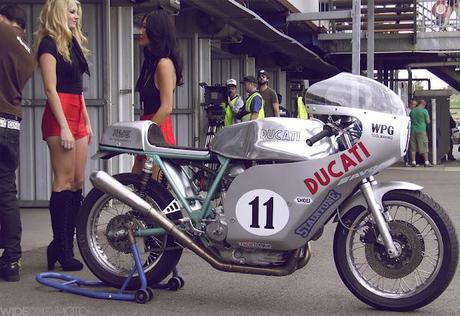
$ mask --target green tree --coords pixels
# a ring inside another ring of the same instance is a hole
[[[413,83],[413,91],[420,91],[424,90],[423,85],[421,81],[416,81],[414,82]]]
[[[450,96],[450,108],[453,109],[460,109],[460,94],[454,94]]]

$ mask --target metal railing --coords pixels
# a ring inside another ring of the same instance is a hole
[[[428,32],[451,31],[459,31],[460,29],[459,17],[460,13],[460,0],[454,0],[451,1],[447,0],[443,1],[435,0],[417,0],[417,32]]]
[[[415,25],[416,9],[416,0],[374,0],[374,20],[374,29],[376,33],[414,33],[416,29]],[[322,30],[328,33],[352,33],[352,17],[348,18],[339,18],[327,21],[318,21],[318,24],[322,26]],[[320,0],[319,12],[325,12],[336,11],[351,10],[353,1],[349,0]],[[362,0],[361,11],[362,26],[361,29],[365,31],[368,27],[367,23],[368,11],[366,0]]]
[[[460,31],[460,0],[375,0],[375,22],[374,24],[376,33],[403,33],[453,31]],[[352,33],[352,17],[345,18],[341,17],[328,20],[318,20],[316,23],[324,33]],[[319,12],[325,12],[351,10],[352,0],[320,0]],[[362,0],[361,12],[362,14],[362,30],[367,30],[367,0]]]

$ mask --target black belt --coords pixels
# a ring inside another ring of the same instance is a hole
[[[9,119],[7,120],[12,120],[16,121],[20,123],[22,119],[21,117],[5,113],[0,113],[0,118]]]

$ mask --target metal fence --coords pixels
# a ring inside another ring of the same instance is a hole
[[[459,20],[460,12],[460,0],[374,0],[375,8],[375,21],[374,25],[376,33],[402,33],[429,32],[454,32],[460,30],[460,24]],[[321,31],[327,33],[352,33],[352,17],[351,16],[344,18],[343,17],[325,21],[321,20],[315,21]],[[351,10],[353,1],[349,0],[320,0],[319,12]],[[362,16],[362,30],[367,30],[368,1],[362,0],[361,10]]]
[[[457,0],[447,0],[443,1],[435,0],[419,0],[417,3],[417,32],[457,31],[460,30],[459,18],[460,8],[460,2]]]

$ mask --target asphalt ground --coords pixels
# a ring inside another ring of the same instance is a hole
[[[7,315],[131,315],[271,315],[385,315],[390,313],[374,310],[355,298],[342,283],[335,269],[332,251],[332,240],[335,224],[330,223],[326,228],[321,239],[312,243],[312,258],[306,267],[287,277],[271,277],[244,275],[216,271],[201,259],[189,251],[185,251],[178,267],[186,283],[185,287],[176,292],[157,290],[152,301],[144,305],[128,302],[94,299],[61,292],[44,286],[35,281],[35,274],[46,270],[45,246],[51,238],[47,210],[30,210],[24,209],[22,213],[24,229],[24,265],[21,276],[21,282],[11,283],[0,281],[0,316]],[[377,177],[379,181],[404,180],[424,186],[424,190],[446,209],[457,231],[460,232],[460,162],[457,161],[441,167],[429,168],[390,168]],[[446,291],[436,300],[427,306],[414,312],[404,314],[409,315],[460,315],[460,277],[458,268],[454,278]],[[72,274],[82,278],[95,279],[87,269]]]

